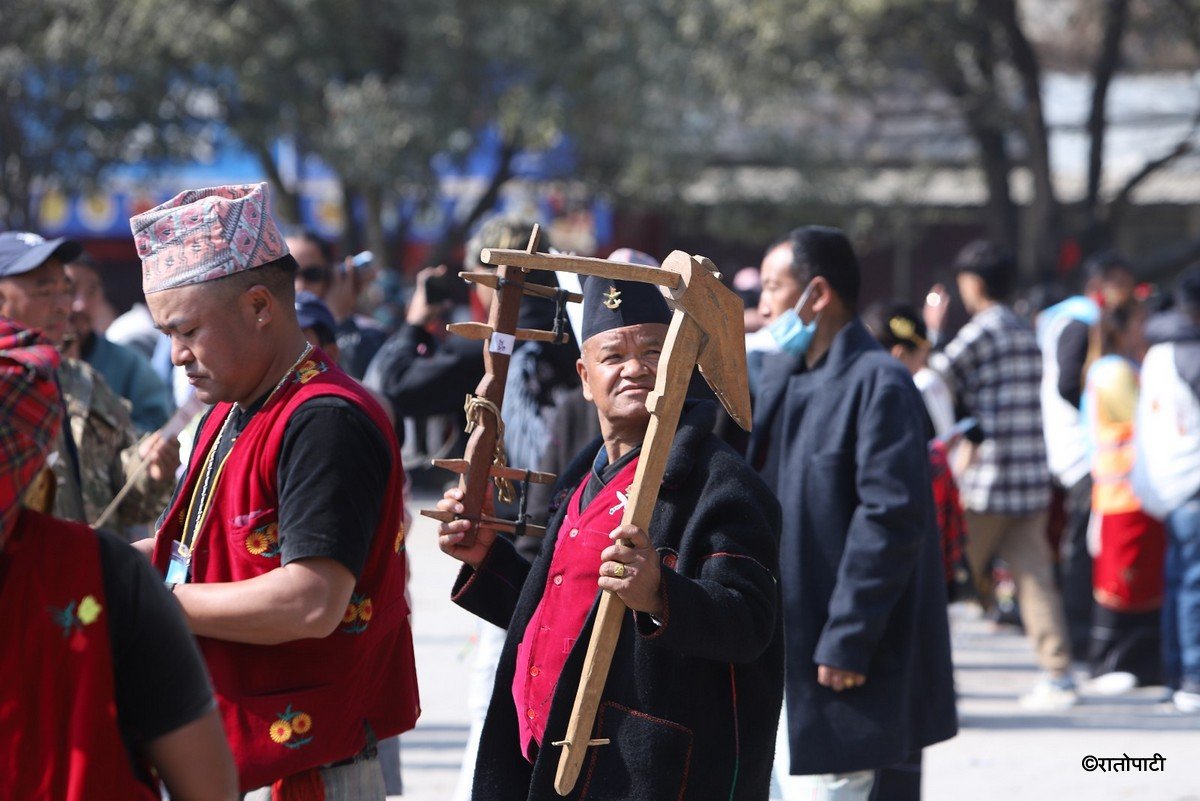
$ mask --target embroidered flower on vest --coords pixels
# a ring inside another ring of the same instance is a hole
[[[312,359],[307,359],[295,371],[295,381],[301,384],[305,384],[313,378],[322,373],[328,371],[328,365],[323,362],[319,362]]]
[[[313,724],[311,716],[306,713],[294,711],[290,704],[285,711],[279,714],[278,719],[269,727],[269,735],[272,741],[292,749],[298,749],[311,742],[313,738],[306,735],[312,730]]]
[[[245,546],[250,554],[267,558],[273,558],[280,555],[277,523],[271,523],[255,529],[246,537]]]
[[[346,633],[355,634],[360,634],[366,630],[373,615],[373,603],[369,597],[355,593],[351,598],[342,621],[343,625],[341,630]]]
[[[49,611],[57,624],[62,628],[64,638],[70,635],[74,629],[93,624],[99,617],[103,608],[93,595],[87,595],[78,602],[73,601],[62,609],[49,608]]]

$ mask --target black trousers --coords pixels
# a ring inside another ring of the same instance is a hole
[[[1089,475],[1068,489],[1066,500],[1067,523],[1060,546],[1059,578],[1064,611],[1066,618],[1072,659],[1083,660],[1089,657],[1094,602],[1093,593],[1092,559],[1087,548],[1087,534],[1090,522],[1092,481]]]
[[[875,779],[868,801],[919,801],[921,794],[922,762],[922,750],[914,752],[901,762],[876,771]]]
[[[1091,650],[1089,657],[1092,676],[1115,672],[1127,672],[1136,676],[1139,686],[1157,685],[1162,682],[1161,636],[1161,610],[1142,612],[1121,612],[1096,604],[1093,620]]]

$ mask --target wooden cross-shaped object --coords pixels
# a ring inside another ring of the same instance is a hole
[[[483,341],[484,375],[473,394],[467,398],[468,429],[470,433],[463,459],[435,459],[433,465],[459,473],[464,512],[459,515],[439,510],[422,510],[421,515],[445,522],[461,518],[507,532],[544,533],[544,528],[526,524],[524,520],[510,521],[484,515],[482,511],[493,479],[498,484],[518,480],[536,483],[553,483],[555,475],[513,468],[503,463],[502,421],[500,417],[511,356],[518,340],[561,342],[564,338],[553,332],[517,328],[521,298],[526,295],[548,298],[556,297],[556,289],[524,283],[526,270],[505,264],[499,265],[495,274],[460,273],[464,280],[488,286],[495,290],[487,323],[457,323],[446,326],[451,333]],[[535,254],[540,241],[540,226],[534,225],[526,250],[516,253]],[[474,542],[476,530],[473,526],[464,536],[463,545]],[[568,294],[566,300],[582,301],[581,296]]]

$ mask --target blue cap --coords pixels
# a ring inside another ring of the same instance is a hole
[[[68,263],[78,257],[83,251],[82,245],[77,241],[65,238],[48,240],[37,234],[29,232],[0,232],[0,277],[8,277],[20,275],[36,269],[52,257],[56,257],[64,263]]]
[[[295,307],[298,321],[300,328],[311,328],[317,331],[318,337],[324,341],[331,342],[336,339],[336,322],[327,305],[317,296],[311,292],[302,290],[296,293],[295,300]],[[320,329],[324,329],[323,337]]]

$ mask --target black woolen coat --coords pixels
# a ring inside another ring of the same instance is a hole
[[[737,454],[711,434],[716,407],[700,402],[686,409],[673,445],[649,533],[661,557],[675,566],[663,570],[663,590],[667,610],[659,628],[646,615],[629,613],[620,635],[593,736],[611,738],[612,744],[590,749],[571,799],[664,801],[767,799],[782,690],[782,638],[777,577],[780,509],[770,491]],[[508,632],[481,738],[473,794],[475,801],[531,799],[557,801],[553,782],[561,749],[549,744],[565,733],[596,611],[594,605],[566,663],[552,701],[544,743],[532,765],[521,755],[512,688],[516,649],[544,591],[550,560],[569,496],[589,470],[602,441],[598,439],[583,450],[562,476],[544,545],[532,566],[499,537],[479,571],[464,567],[452,592],[455,602]]]
[[[907,370],[881,348],[857,318],[839,331],[824,361],[808,372],[802,360],[782,353],[769,359],[764,367],[748,458],[761,467],[784,504],[781,571],[785,628],[787,707],[792,774],[837,773],[880,768],[898,763],[913,751],[954,736],[957,730],[945,594],[920,396]],[[865,686],[837,693],[816,683],[819,663],[866,674]]]

